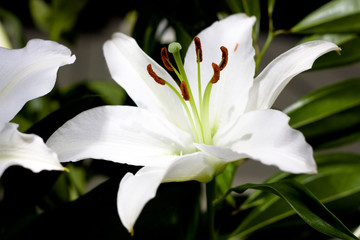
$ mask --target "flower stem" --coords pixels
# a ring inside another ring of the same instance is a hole
[[[256,68],[255,72],[257,73],[258,70],[261,62],[262,58],[273,40],[275,36],[274,32],[274,28],[272,15],[273,9],[273,5],[268,7],[268,19],[269,23],[268,30],[268,35],[265,43],[261,51],[257,57],[255,61],[256,63]]]
[[[214,221],[215,211],[213,201],[214,203],[215,195],[215,189],[216,183],[215,178],[206,184],[206,190],[207,210],[207,219],[208,227],[208,237],[207,239],[211,240],[215,240],[216,238],[214,228]]]

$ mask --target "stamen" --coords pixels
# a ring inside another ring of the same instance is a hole
[[[238,48],[239,44],[237,42],[236,45],[234,49],[234,52],[236,52]]]
[[[221,69],[220,68],[217,64],[213,63],[212,62],[213,71],[214,69],[214,74],[211,80],[209,81],[213,84],[217,83],[219,81],[220,77],[220,73]]]
[[[147,66],[147,70],[149,74],[155,81],[157,83],[161,85],[165,85],[166,83],[166,81],[158,76],[153,70],[151,64],[150,64],[148,65]]]
[[[194,40],[196,54],[197,58],[197,62],[202,62],[203,59],[202,54],[201,42],[199,37],[195,37]]]
[[[161,58],[164,65],[167,70],[172,71],[173,71],[173,69],[169,63],[170,63],[170,60],[168,56],[167,48],[165,47],[164,46],[161,50]]]
[[[191,100],[190,99],[190,95],[188,90],[187,85],[183,80],[180,85],[180,89],[184,100],[187,101]]]
[[[220,67],[220,71],[222,71],[225,67],[227,65],[228,59],[228,49],[226,47],[222,46],[220,48],[222,52],[222,58],[221,62],[219,66]]]

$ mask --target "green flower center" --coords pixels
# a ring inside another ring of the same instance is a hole
[[[213,72],[213,76],[208,82],[204,92],[202,94],[200,67],[200,63],[202,62],[202,51],[200,39],[196,36],[194,40],[196,55],[197,68],[199,104],[197,108],[189,83],[180,54],[181,46],[178,42],[171,43],[168,47],[168,50],[164,46],[161,51],[162,62],[167,70],[175,72],[180,82],[180,92],[165,80],[160,78],[153,70],[150,63],[147,67],[147,70],[150,76],[159,84],[168,86],[179,98],[188,117],[195,141],[198,143],[212,144],[212,134],[209,116],[209,105],[212,86],[220,80],[220,71],[224,69],[228,60],[228,51],[226,47],[222,46],[220,49],[222,53],[220,64],[212,63]],[[174,58],[177,68],[172,64],[168,56],[168,51],[172,54]],[[190,106],[190,110],[186,102],[188,100]]]

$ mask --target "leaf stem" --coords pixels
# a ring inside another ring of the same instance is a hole
[[[275,28],[274,28],[272,15],[275,2],[275,0],[271,1],[269,1],[268,14],[268,19],[269,23],[268,30],[268,35],[264,45],[259,53],[259,49],[257,49],[255,48],[257,55],[255,60],[256,64],[256,66],[255,73],[257,74],[260,64],[261,61],[264,55],[268,49],[274,38],[276,36],[284,32],[282,31],[275,31]],[[255,46],[257,46],[258,47],[256,43]]]
[[[216,183],[215,178],[206,184],[206,195],[207,205],[207,209],[208,237],[207,239],[211,240],[215,240],[216,238],[214,228],[214,224],[215,210],[214,205],[215,193],[215,189]]]
[[[256,58],[255,63],[256,61],[256,68],[255,72],[257,73],[260,65],[260,63],[262,59],[268,48],[273,40],[274,36],[274,33],[273,32],[269,30],[269,32],[265,43],[259,54]]]

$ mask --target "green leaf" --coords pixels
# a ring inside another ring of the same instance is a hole
[[[318,165],[318,169],[319,173],[314,175],[295,175],[283,172],[280,172],[265,182],[269,184],[285,180],[293,179],[303,184],[314,193],[319,200],[332,210],[335,214],[348,222],[352,219],[351,214],[357,213],[359,216],[360,186],[360,176],[358,173],[360,170],[360,155],[349,153],[331,153],[317,156],[315,158]],[[295,213],[287,204],[275,195],[262,191],[256,191],[242,204],[237,212],[241,213],[249,208],[253,208],[251,212],[242,221],[236,232],[241,233],[241,236],[246,236],[250,234],[255,234],[255,240],[269,225],[268,229],[276,229],[275,226],[280,227],[284,224],[289,228],[294,228],[296,224],[289,221],[289,217],[293,216]],[[296,223],[297,227],[300,224]]]
[[[360,2],[357,0],[334,0],[324,5],[307,16],[291,29],[291,32],[296,33],[337,33],[356,32],[360,32]]]
[[[102,100],[107,104],[114,105],[120,105],[124,103],[127,97],[126,93],[117,83],[113,81],[95,80],[89,80],[84,82],[80,83],[73,84],[61,90],[60,94],[68,98],[77,98],[78,96],[89,95],[96,95],[101,96]]]
[[[333,115],[326,118],[320,121],[318,121],[300,128],[298,128],[306,137],[307,141],[312,145],[315,150],[320,150],[338,147],[353,143],[360,139],[360,107],[358,106]]]
[[[50,31],[51,25],[50,21],[47,21],[50,19],[51,15],[51,7],[45,2],[41,0],[30,0],[29,3],[30,12],[32,16],[34,22],[38,28],[44,31]]]
[[[336,52],[332,52],[323,56],[316,60],[312,68],[312,70],[318,70],[322,69],[329,68],[344,66],[356,63],[360,61],[360,48],[359,50],[360,42],[360,37],[357,37],[345,42],[340,45],[341,49],[340,55]]]
[[[156,197],[146,205],[135,225],[135,235],[131,238],[130,235],[122,225],[119,218],[116,205],[117,193],[120,180],[127,170],[126,165],[123,165],[123,170],[118,172],[118,177],[112,178],[107,181],[88,193],[76,200],[59,206],[55,209],[46,212],[37,217],[21,229],[16,232],[16,235],[6,236],[0,239],[9,240],[35,238],[38,240],[47,239],[85,239],[92,240],[105,239],[110,240],[121,239],[172,239],[176,240],[195,239],[194,235],[197,230],[197,220],[192,214],[199,214],[200,210],[197,203],[199,198],[200,188],[200,184],[196,182],[174,183],[170,183],[162,184],[158,190]]]
[[[69,32],[74,27],[77,20],[79,14],[86,4],[88,0],[80,0],[76,1],[66,0],[52,0],[50,5],[42,0],[32,0],[29,2],[30,6],[30,11],[35,24],[41,29],[49,34],[51,40],[58,41],[63,33]]]
[[[155,198],[148,202],[139,217],[134,227],[134,235],[135,239],[169,239],[169,235],[173,239],[183,240],[184,239],[197,239],[193,236],[197,234],[199,226],[200,204],[199,205],[200,189],[200,183],[194,181],[190,182],[170,183],[161,184]]]
[[[318,231],[323,233],[329,236],[344,239],[357,239],[348,228],[318,200],[310,191],[301,184],[292,180],[286,180],[267,184],[247,184],[231,189],[239,194],[250,188],[270,192],[278,196],[287,202],[291,207],[305,222]],[[241,225],[233,234],[231,239],[239,239],[247,234],[246,230]],[[262,207],[269,208],[276,199],[271,202],[265,203]],[[246,218],[243,223],[247,223]]]
[[[269,16],[272,16],[276,0],[268,0],[268,12]]]
[[[0,26],[1,30],[5,32],[7,36],[3,36],[3,37],[5,41],[6,42],[10,40],[11,41],[6,44],[10,48],[20,48],[24,46],[24,41],[23,30],[21,22],[18,17],[13,14],[12,13],[1,8],[0,9]]]
[[[322,148],[338,146],[350,143],[358,139],[360,131],[360,96],[358,92],[360,88],[360,78],[354,78],[330,85],[315,91],[303,97],[293,104],[288,107],[283,111],[291,117],[290,124],[291,126],[298,129],[303,132],[308,141],[312,144],[314,148]]]
[[[128,235],[127,231],[123,228],[119,219],[116,208],[116,196],[120,178],[112,179],[104,183],[92,191],[75,201],[64,204],[55,209],[46,212],[37,217],[22,229],[17,229],[16,233],[7,237],[7,233],[2,239],[7,240],[24,239],[33,237],[39,240],[44,239],[126,239]],[[118,174],[121,176],[121,172]],[[61,226],[64,226],[63,230]]]
[[[341,45],[350,41],[356,38],[357,38],[357,34],[349,33],[330,33],[328,34],[315,34],[308,36],[307,36],[303,39],[302,39],[300,43],[304,43],[310,41],[319,40],[323,40],[332,42],[338,45]]]
[[[216,199],[221,199],[228,191],[230,189],[233,182],[234,176],[239,164],[237,161],[236,163],[232,163],[227,165],[222,173],[217,176],[216,177]],[[231,206],[235,206],[235,202],[232,196],[228,195],[227,197],[226,195],[226,199]]]
[[[311,70],[311,71],[323,69],[343,66],[355,63],[360,61],[360,52],[358,47],[360,43],[360,38],[357,34],[347,33],[341,33],[339,34],[333,33],[331,34],[315,34],[304,38],[300,43],[316,40],[323,40],[332,42],[336,44],[341,48],[341,52],[332,52],[321,57],[316,60]]]
[[[357,34],[347,33],[349,34],[344,33],[340,34],[315,34],[305,38],[300,42],[305,42],[315,40],[323,40],[332,42],[338,45],[341,49],[340,55],[336,52],[332,52],[321,57],[316,60],[311,70],[311,71],[323,69],[343,66],[355,63],[360,61],[360,53],[359,49],[360,41],[360,37],[357,36]]]
[[[290,123],[293,128],[298,128],[317,121],[327,117],[351,108],[360,105],[360,95],[357,93],[360,88],[360,78],[354,78],[329,85],[320,89],[318,89],[300,99],[285,109],[283,111],[291,117]]]
[[[61,108],[54,112],[50,114],[27,130],[27,133],[34,133],[42,137],[46,141],[50,136],[50,135],[67,121],[74,117],[78,114],[88,109],[104,105],[103,99],[97,96],[88,96],[72,101],[65,105]]]
[[[146,14],[138,14],[138,18],[135,24],[133,31],[133,37],[138,40],[137,41],[139,45],[143,50],[145,52],[149,55],[151,56],[155,54],[157,50],[155,47],[157,43],[157,41],[156,36],[155,38],[157,28],[162,19],[161,16],[155,15],[149,12],[146,12]]]

